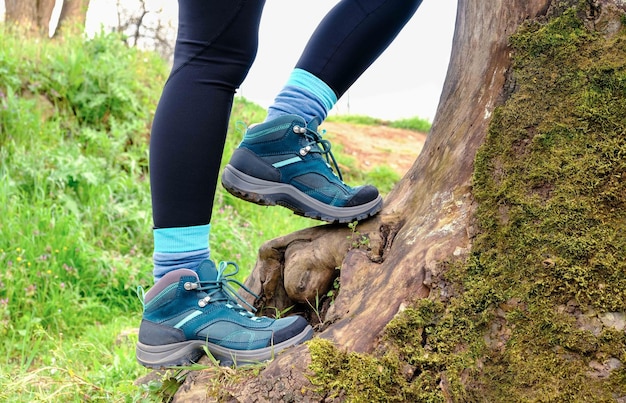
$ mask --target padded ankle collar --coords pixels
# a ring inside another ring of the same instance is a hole
[[[192,276],[197,278],[198,277],[196,272],[192,270],[186,269],[178,269],[169,272],[162,277],[145,295],[144,303],[148,302],[157,295],[161,292],[168,286],[179,281],[181,277],[188,277]]]

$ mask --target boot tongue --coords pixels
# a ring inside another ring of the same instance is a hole
[[[307,128],[312,131],[316,133],[317,138],[314,139],[317,143],[313,146],[319,151],[319,158],[325,158],[327,163],[329,167],[336,175],[339,179],[343,181],[342,175],[334,156],[331,151],[330,144],[328,141],[323,139],[323,132],[321,133],[318,132],[318,128],[321,123],[320,117],[314,117],[311,121],[307,123]],[[324,147],[319,147],[321,143]]]
[[[318,117],[314,117],[312,120],[307,123],[307,128],[316,132],[320,124],[321,123],[319,118]]]
[[[238,272],[238,266],[231,262],[221,262],[219,272],[212,260],[207,259],[200,264],[196,270],[201,286],[206,287],[204,292],[210,295],[211,299],[226,302],[238,310],[245,311],[247,315],[252,315],[246,308],[242,307],[239,301],[248,306],[252,311],[256,311],[254,307],[238,295],[236,291],[227,283],[232,281],[236,283],[255,298],[260,298],[253,293],[242,284],[235,280],[231,280],[226,278]],[[231,263],[237,271],[226,275],[218,283],[217,280],[220,273],[224,276],[224,271]]]
[[[311,131],[305,135],[307,141],[313,140],[316,142],[313,144],[308,144],[310,145],[319,151],[321,157],[322,154],[322,150],[319,144],[320,141],[322,141],[322,135],[318,132],[318,128],[320,124],[320,118],[315,117],[306,124],[306,128]],[[310,133],[310,132],[314,132],[316,134]]]
[[[213,261],[206,259],[196,268],[196,272],[198,276],[200,281],[215,281],[218,275],[216,267]]]
[[[213,260],[207,259],[200,264],[196,270],[200,282],[215,282],[218,276],[218,272]],[[213,299],[224,300],[229,300],[227,294],[220,289],[220,291],[214,292],[209,291]]]

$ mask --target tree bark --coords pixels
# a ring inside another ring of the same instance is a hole
[[[31,33],[42,35],[48,35],[52,13],[55,5],[55,0],[30,0],[26,1],[20,0],[5,0],[5,17],[7,22],[24,27]]]
[[[58,24],[55,35],[63,32],[63,30],[74,27],[84,29],[89,4],[89,0],[64,0],[60,15]]]
[[[28,33],[44,36],[50,35],[51,21],[53,10],[55,6],[55,0],[30,0],[26,1],[18,0],[5,0],[6,12],[6,21],[14,25],[24,27]],[[58,22],[53,33],[55,36],[60,32],[62,28],[69,28],[72,24],[83,29],[86,21],[86,16],[89,4],[89,0],[64,0]]]
[[[262,297],[255,306],[282,310],[295,304],[313,323],[318,322],[318,337],[330,340],[341,350],[371,354],[378,347],[384,327],[406,306],[418,299],[447,293],[446,284],[439,280],[448,263],[468,256],[476,230],[474,222],[475,204],[471,182],[477,150],[484,142],[494,109],[505,102],[515,89],[509,87],[512,61],[509,38],[523,22],[543,16],[558,3],[551,0],[505,0],[485,1],[459,0],[454,39],[448,72],[433,125],[423,149],[413,166],[386,199],[383,210],[379,215],[352,228],[332,225],[318,226],[269,241],[260,248],[258,261],[246,285]],[[298,401],[315,401],[315,395],[303,393],[294,398],[293,393],[313,388],[306,378],[310,355],[306,346],[298,346],[282,354],[255,378],[228,390],[230,398],[241,401],[274,401],[280,399],[274,386],[288,379],[289,398]],[[624,10],[623,2],[606,0],[591,2],[600,6],[611,3]],[[188,395],[182,389],[175,401],[187,401]],[[340,285],[339,294],[333,292],[337,278]],[[329,291],[334,299],[333,304],[327,303]],[[190,376],[191,383],[201,375]]]

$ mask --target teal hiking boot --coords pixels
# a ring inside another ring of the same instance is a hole
[[[144,296],[144,311],[136,347],[136,359],[144,366],[156,369],[193,364],[205,353],[205,348],[223,365],[242,365],[269,360],[282,350],[310,339],[314,331],[304,318],[297,316],[274,319],[266,317],[257,317],[237,302],[238,299],[248,306],[237,294],[229,283],[233,282],[243,287],[239,281],[229,278],[238,272],[237,264],[222,262],[217,270],[212,260],[205,260],[196,271],[180,269],[167,273]],[[236,269],[233,273],[225,274],[226,268],[231,265]]]
[[[222,184],[232,194],[245,200],[263,205],[280,205],[288,208],[298,215],[330,222],[347,223],[368,218],[381,210],[383,203],[378,191],[373,185],[361,186],[352,188],[343,182],[341,174],[331,150],[330,142],[322,138],[317,131],[318,122],[314,120],[307,125],[301,117],[294,115],[287,115],[249,128],[225,169],[222,176]]]

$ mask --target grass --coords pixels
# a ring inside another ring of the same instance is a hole
[[[62,42],[28,40],[0,25],[0,155],[0,340],[0,401],[159,401],[158,388],[135,386],[133,381],[149,372],[135,362],[134,351],[142,307],[136,293],[136,286],[150,287],[152,244],[147,146],[154,109],[167,75],[166,65],[156,55],[125,47],[119,37],[103,33],[87,40],[79,36],[66,36]],[[240,280],[245,280],[256,260],[256,250],[267,240],[319,223],[295,216],[285,209],[263,207],[240,201],[218,187],[211,237],[212,257],[216,260],[235,260],[241,265]],[[264,109],[237,97],[231,121],[229,138],[224,154],[228,157],[241,139],[244,125],[264,119]],[[365,175],[376,185],[389,189],[395,179],[383,166]],[[355,184],[364,177],[348,174],[347,181]]]
[[[418,117],[407,118],[394,121],[387,121],[382,119],[360,115],[332,115],[327,118],[327,121],[366,125],[383,125],[395,128],[410,130],[422,133],[429,133],[432,123],[425,119]]]

